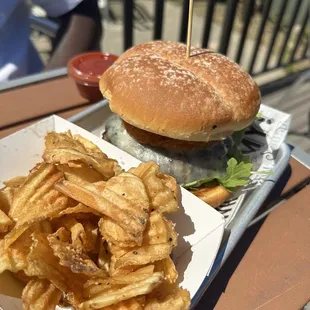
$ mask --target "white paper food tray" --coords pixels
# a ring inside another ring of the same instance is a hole
[[[179,275],[180,285],[189,290],[192,300],[195,301],[199,299],[201,293],[201,288],[212,267],[220,246],[223,235],[225,222],[223,216],[186,190],[182,189],[182,204],[183,208],[178,212],[170,217],[176,224],[176,230],[179,234],[178,246],[174,252],[173,255]],[[47,132],[51,131],[62,132],[69,130],[74,134],[79,134],[93,142],[105,153],[110,157],[116,159],[124,169],[128,169],[139,164],[138,160],[91,133],[57,116],[52,116],[1,140],[0,141],[0,187],[4,186],[2,182],[16,176],[27,175],[30,169],[37,163],[41,161],[44,148],[44,138]],[[0,306],[3,310],[20,309],[16,300],[8,298],[5,296],[20,297],[21,286],[15,281],[9,273],[0,275],[0,298]]]
[[[239,240],[275,185],[279,180],[282,174],[287,167],[290,156],[290,150],[288,146],[284,141],[290,125],[291,116],[287,114],[271,108],[262,104],[260,112],[261,115],[258,128],[251,127],[249,131],[244,138],[244,145],[246,151],[256,144],[255,150],[251,153],[255,168],[255,170],[271,170],[272,173],[268,175],[258,174],[251,177],[250,188],[246,189],[239,196],[227,201],[224,205],[217,209],[225,218],[225,233],[216,259],[210,273],[203,282],[192,300],[192,308],[196,305],[203,294],[227,259]],[[70,118],[70,121],[91,132],[101,138],[104,131],[105,125],[112,114],[107,100],[103,100]],[[256,128],[258,134],[254,133]]]

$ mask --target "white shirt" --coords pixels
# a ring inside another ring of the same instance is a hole
[[[9,80],[38,72],[42,70],[43,64],[30,39],[29,8],[25,0],[0,0],[0,82]],[[66,13],[71,10],[83,0],[32,0],[33,3],[43,8],[49,16],[56,17]]]

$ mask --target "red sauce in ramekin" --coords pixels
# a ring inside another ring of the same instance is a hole
[[[68,62],[68,75],[75,80],[78,89],[81,96],[90,101],[95,102],[101,100],[103,97],[100,91],[99,86],[99,82],[100,78],[105,71],[118,59],[118,56],[111,54],[107,53],[93,52],[78,55]]]

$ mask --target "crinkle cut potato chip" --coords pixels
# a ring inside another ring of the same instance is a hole
[[[146,309],[151,310],[188,310],[190,306],[190,294],[176,285],[178,276],[174,263],[170,256],[173,248],[177,246],[177,234],[174,224],[166,218],[165,214],[177,211],[179,207],[179,188],[174,178],[161,173],[159,166],[152,162],[144,163],[127,171],[123,171],[115,160],[109,158],[94,144],[78,135],[73,135],[69,132],[61,133],[51,132],[47,134],[42,161],[36,164],[25,177],[16,177],[4,182],[5,187],[0,190],[0,274],[6,270],[12,272],[15,278],[26,285],[22,294],[23,308],[31,310],[54,310],[56,306],[71,306],[75,309],[136,310]]]
[[[133,247],[137,245],[136,241],[135,243],[135,238],[124,230],[124,229],[111,219],[107,217],[102,217],[98,223],[100,231],[101,234],[104,239],[114,244],[118,244],[121,247]]]
[[[71,234],[69,230],[68,230],[64,227],[60,227],[56,232],[49,234],[48,238],[49,236],[53,236],[54,237],[58,240],[65,243],[72,243]]]
[[[177,245],[177,235],[174,230],[174,226],[171,222],[164,218],[162,214],[157,211],[153,211],[150,216],[143,238],[143,243],[142,247],[126,248],[112,246],[111,249],[112,256],[111,260],[110,275],[116,275],[125,274],[133,269],[133,266],[138,266],[152,263],[169,258],[173,248]],[[164,273],[169,277],[169,281],[172,281],[177,275],[173,274],[173,270],[164,268],[166,266],[162,264]]]
[[[85,164],[97,171],[102,175],[104,179],[108,179],[119,173],[122,170],[116,161],[107,157],[97,146],[78,135],[73,135],[69,132],[60,134],[53,132],[47,134],[45,141],[45,145],[46,147],[42,158],[48,163],[59,164],[72,164],[75,166],[82,167],[81,163]]]
[[[99,172],[85,164],[81,163],[79,167],[71,167],[67,164],[57,165],[58,170],[63,172],[65,176],[66,179],[73,182],[88,182],[93,183],[101,181],[103,181],[104,178]]]
[[[31,235],[32,239],[32,243],[28,257],[27,255],[28,264],[25,270],[26,275],[39,278],[48,279],[56,287],[63,292],[66,299],[70,299],[71,305],[75,306],[82,302],[83,285],[88,280],[87,276],[81,273],[74,273],[68,268],[59,264],[59,258],[55,256],[51,247],[50,247],[47,239],[49,235],[35,232]]]
[[[115,305],[109,306],[104,308],[104,310],[142,310],[144,309],[145,301],[145,297],[143,296],[138,296],[140,297],[135,297],[125,301],[123,301]]]
[[[181,310],[185,310],[189,309],[190,305],[190,296],[188,291],[180,289],[176,284],[169,284],[163,283],[154,290],[151,294],[146,297],[145,310],[163,310],[168,309]]]
[[[151,213],[146,229],[144,233],[143,244],[148,245],[166,243],[170,244],[173,247],[177,246],[177,238],[178,236],[174,229],[174,224],[170,221],[165,218],[160,212],[155,211]]]
[[[111,259],[111,254],[108,250],[108,246],[106,242],[105,241],[101,239],[99,242],[99,250],[97,262],[98,267],[105,271],[107,275],[109,274]]]
[[[27,257],[28,262],[27,266],[25,270],[26,275],[33,277],[45,278],[50,280],[56,287],[63,291],[67,291],[67,278],[66,271],[68,270],[59,264],[59,260],[55,255],[54,257],[53,251],[49,245],[47,239],[47,235],[34,232],[31,236],[32,240],[32,244],[30,248],[30,251]]]
[[[26,179],[26,177],[24,176],[18,176],[16,177],[15,177],[9,180],[3,182],[6,187],[15,188],[17,188],[21,186]]]
[[[165,177],[160,171],[160,167],[153,162],[141,163],[137,168],[132,168],[128,171],[142,179],[145,185],[148,195],[150,199],[152,209],[158,210],[164,213],[170,213],[178,211],[178,203],[176,198],[177,192],[177,183],[172,182],[173,177]]]
[[[110,278],[112,282],[112,283],[119,284],[130,284],[134,282],[141,281],[151,276],[154,272],[154,265],[148,265],[146,266],[141,268],[129,274],[120,276],[117,276]]]
[[[122,173],[108,180],[103,191],[94,184],[89,183],[82,186],[78,184],[63,180],[57,184],[55,188],[64,194],[90,207],[112,219],[116,222],[127,232],[128,232],[138,245],[142,243],[143,232],[145,228],[149,214],[149,199],[146,192],[145,187],[141,179],[130,173]]]
[[[155,271],[161,271],[164,273],[165,279],[166,279],[168,283],[176,283],[178,276],[177,270],[171,257],[167,257],[162,260],[157,261],[153,264],[155,264]]]
[[[90,250],[91,248],[91,239],[89,242],[86,232],[82,223],[78,221],[74,218],[72,217],[66,216],[64,217],[63,217],[58,220],[56,220],[54,226],[60,229],[63,228],[68,229],[66,230],[70,232],[70,235],[71,243],[76,246],[79,246],[85,249]]]
[[[23,235],[8,248],[6,250],[4,243],[4,239],[0,240],[0,273],[6,270],[8,270],[15,273],[26,268],[28,264],[27,257],[32,242],[30,234],[32,233],[30,229],[22,234]]]
[[[41,223],[36,223],[25,231],[10,247],[6,248],[4,244],[5,240],[0,240],[0,273],[6,270],[8,270],[15,273],[22,270],[26,269],[28,265],[28,255],[30,251],[30,248],[32,244],[32,238],[31,236],[33,232],[43,233],[46,234],[51,233],[51,228],[50,223],[46,221],[42,221]]]
[[[14,225],[13,224],[13,222],[0,208],[0,233],[3,233],[8,231],[10,226]]]
[[[81,220],[81,222],[84,228],[86,236],[87,241],[84,247],[85,250],[89,252],[98,253],[99,251],[98,245],[98,238],[100,238],[98,226],[98,221],[96,221],[96,224],[89,220]]]
[[[91,298],[97,295],[98,292],[102,292],[104,290],[108,290],[116,286],[122,286],[147,279],[154,273],[154,265],[148,265],[130,273],[126,275],[116,276],[111,277],[93,278],[86,282],[84,286],[84,296]]]
[[[96,249],[98,241],[98,226],[89,219],[77,219],[69,215],[67,215],[53,220],[53,225],[55,229],[59,229],[64,228],[66,229],[70,236],[70,241],[73,245],[82,247],[86,252],[92,251],[93,252],[98,252],[99,248]]]
[[[7,215],[8,215],[12,205],[13,201],[14,193],[15,195],[16,189],[14,188],[9,187],[5,187],[0,190],[0,209]]]
[[[12,205],[9,212],[9,216],[14,220],[15,224],[14,228],[5,237],[5,246],[8,247],[13,242],[29,227],[34,223],[48,218],[52,218],[58,215],[59,212],[65,209],[70,201],[70,199],[62,194],[54,188],[55,184],[63,177],[63,173],[58,171],[52,164],[47,164],[43,163],[36,168],[36,169],[32,171],[21,186],[17,190],[14,195]]]
[[[107,306],[129,299],[136,296],[145,295],[153,291],[157,286],[161,284],[164,280],[162,273],[158,272],[152,274],[152,276],[140,281],[124,286],[125,287],[115,289],[111,288],[110,290],[106,291],[102,294],[98,293],[95,297],[79,305],[79,309],[87,310],[94,309],[100,309]]]
[[[56,183],[62,178],[63,174],[57,170],[55,166],[51,164],[42,163],[35,169],[30,173],[24,182],[23,186],[18,189],[14,195],[13,202],[9,214],[15,221],[17,221],[24,217],[28,212],[29,210],[23,207],[29,203],[31,208],[31,202],[35,203],[44,197],[45,195],[54,190],[53,188]]]
[[[63,266],[70,268],[73,273],[82,273],[88,275],[96,275],[105,274],[101,270],[87,255],[84,251],[83,247],[78,245],[74,245],[67,242],[61,241],[57,239],[57,231],[55,236],[52,234],[47,237],[49,244],[53,251],[54,255],[60,259],[59,263]]]
[[[162,214],[157,211],[153,211],[150,216],[147,226],[145,230],[143,240],[143,244],[156,244],[168,242],[174,246],[176,246],[177,242],[177,235],[174,230],[174,226],[171,222],[164,218]],[[123,229],[112,220],[108,218],[102,218],[99,222],[100,231],[104,239],[123,248],[128,247],[133,247],[136,245],[132,237]]]
[[[59,304],[62,294],[62,292],[58,289],[51,283],[47,280],[43,279],[44,280],[36,279],[30,281],[25,287],[22,294],[23,308],[25,310],[55,310],[55,307]]]
[[[139,266],[148,264],[153,263],[158,260],[162,260],[170,255],[172,251],[172,246],[167,243],[162,243],[164,244],[159,244],[143,246],[130,249],[132,250],[126,253],[126,254],[115,260],[111,267],[112,268],[112,275],[117,275],[118,271],[129,266]]]
[[[58,215],[58,217],[62,217],[60,216],[75,214],[84,213],[88,214],[87,213],[93,214],[97,216],[100,216],[100,213],[95,210],[84,205],[80,203],[75,206],[71,207],[69,207],[61,211]]]

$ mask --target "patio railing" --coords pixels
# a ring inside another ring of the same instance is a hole
[[[292,1],[284,0],[195,0],[194,3],[205,2],[206,6],[202,31],[201,46],[206,48],[210,46],[210,40],[215,21],[217,5],[225,3],[225,15],[220,34],[217,39],[217,52],[226,55],[233,44],[237,46],[235,55],[231,58],[240,63],[246,54],[248,63],[242,65],[251,75],[255,76],[281,68],[286,68],[290,71],[290,66],[305,60],[309,55],[309,0],[296,0]],[[119,0],[123,6],[123,49],[126,50],[135,44],[134,29],[141,12],[141,1],[137,2],[133,0]],[[165,6],[169,0],[154,0],[154,17],[147,14],[152,20],[153,40],[161,40],[164,32],[164,20],[170,16],[165,16]],[[32,16],[31,20],[32,28],[40,31],[52,37],[57,29],[57,24],[45,19]],[[180,0],[181,4],[180,26],[178,38],[179,42],[186,42],[189,0]],[[238,32],[238,39],[232,39],[233,29],[237,19],[241,26]],[[251,26],[254,14],[259,15],[255,30]],[[269,40],[263,40],[268,27]],[[253,47],[249,48],[248,40],[251,37]],[[237,14],[242,9],[242,18]],[[261,50],[264,45],[264,51]]]
[[[253,76],[297,63],[307,58],[309,33],[309,0],[297,0],[293,1],[283,0],[261,0],[261,16],[257,33],[254,39],[255,44],[250,59],[247,70]],[[246,39],[249,34],[251,20],[258,1],[252,0],[226,0],[226,6],[224,22],[218,44],[218,48],[217,52],[226,55],[232,41],[231,39],[233,26],[236,19],[238,5],[243,5],[243,18],[239,42],[237,42],[238,47],[234,60],[239,63],[244,53],[246,45]],[[134,25],[134,18],[135,0],[123,0],[124,20],[124,51],[135,44],[133,35]],[[206,0],[207,4],[205,14],[201,44],[202,47],[208,47],[216,7],[220,1],[214,0]],[[153,39],[158,40],[162,38],[163,34],[164,17],[165,0],[154,0],[154,20]],[[272,10],[274,16],[272,33],[269,41],[266,46],[267,50],[260,70],[254,70],[260,48],[262,44],[262,39],[266,28],[266,24],[270,17]],[[179,42],[186,42],[187,33],[188,11],[189,0],[183,0],[181,19],[181,27],[179,31]],[[280,43],[280,49],[276,54],[276,62],[271,63],[271,57],[276,44],[280,31],[285,35]],[[299,30],[295,38],[292,38],[292,29],[297,26]],[[284,16],[286,16],[286,22],[284,26]]]

